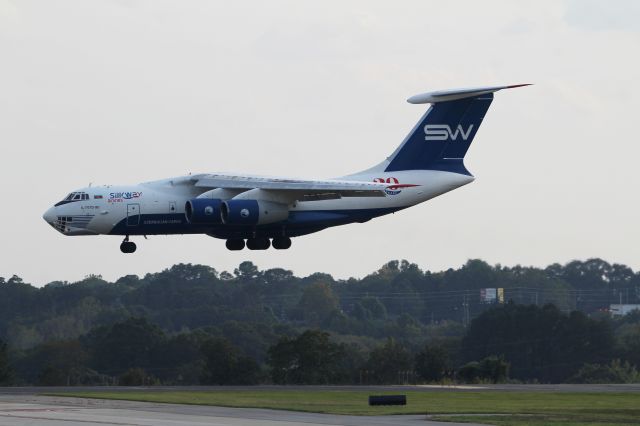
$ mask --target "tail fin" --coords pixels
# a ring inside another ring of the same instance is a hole
[[[439,170],[470,175],[463,163],[464,157],[493,99],[493,92],[507,88],[519,87],[523,85],[503,86],[433,92],[414,96],[407,101],[416,104],[429,103],[433,104],[406,138],[388,160],[388,164],[385,171],[416,170]]]

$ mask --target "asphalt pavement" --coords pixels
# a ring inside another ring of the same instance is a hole
[[[89,425],[116,426],[174,426],[178,425],[191,426],[274,426],[278,425],[293,426],[335,425],[358,426],[434,426],[452,425],[467,426],[472,424],[445,423],[429,421],[425,415],[377,416],[351,416],[259,409],[231,408],[206,406],[152,403],[34,395],[26,393],[14,394],[5,391],[0,397],[0,426],[85,426]]]

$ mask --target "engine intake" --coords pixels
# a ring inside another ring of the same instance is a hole
[[[274,223],[286,220],[289,215],[289,210],[287,205],[268,201],[252,200],[240,200],[231,200],[223,202],[220,206],[222,223],[232,225],[258,225]]]
[[[199,224],[222,224],[221,211],[222,200],[218,199],[196,198],[186,202],[185,207],[185,216],[188,223]]]

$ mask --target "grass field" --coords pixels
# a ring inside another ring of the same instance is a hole
[[[472,392],[401,392],[407,395],[407,405],[403,407],[368,407],[368,397],[372,392],[361,391],[271,390],[231,390],[227,391],[172,391],[74,392],[56,393],[55,395],[93,398],[238,407],[266,408],[299,411],[356,415],[431,414],[436,419],[454,421],[471,421],[480,423],[502,425],[636,425],[640,424],[640,394],[630,393],[580,393],[508,392],[494,391]]]

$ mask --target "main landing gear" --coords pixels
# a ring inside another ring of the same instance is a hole
[[[250,250],[266,250],[271,246],[275,249],[280,250],[284,250],[291,247],[291,239],[288,237],[275,237],[271,241],[267,238],[251,238],[246,240],[246,245],[244,239],[230,239],[226,240],[226,248],[233,251],[238,251],[244,249],[245,245]]]
[[[290,248],[292,243],[290,238],[282,236],[283,237],[277,237],[272,240],[272,247],[278,250],[285,250]]]
[[[126,236],[120,246],[120,249],[122,253],[133,253],[135,252],[137,247],[135,243],[131,241],[129,241],[129,236]]]
[[[228,250],[234,251],[238,251],[244,249],[245,245],[245,241],[242,239],[230,239],[226,240],[226,246]]]

